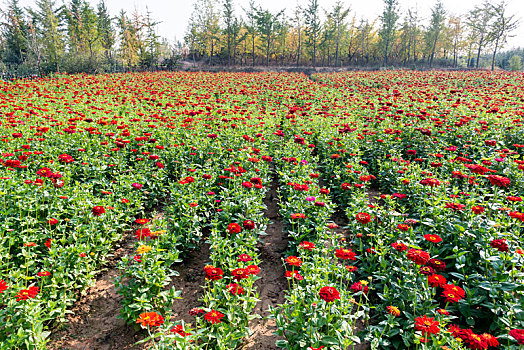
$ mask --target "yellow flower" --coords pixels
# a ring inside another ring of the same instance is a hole
[[[162,234],[166,232],[166,230],[161,230],[159,231],[154,231],[150,233],[150,236],[153,237],[157,237]]]
[[[149,246],[145,245],[142,245],[137,248],[137,253],[140,254],[144,254],[149,252],[153,249]]]

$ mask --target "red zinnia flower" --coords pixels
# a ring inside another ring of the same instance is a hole
[[[495,239],[491,241],[490,246],[500,251],[501,252],[507,252],[509,249],[505,239]]]
[[[232,283],[228,285],[227,288],[230,293],[234,295],[241,295],[245,294],[245,289],[240,286],[236,283]]]
[[[446,265],[443,261],[435,259],[430,259],[427,264],[432,267],[437,271],[443,271],[446,269]]]
[[[243,225],[244,229],[251,230],[255,228],[255,225],[254,221],[250,220],[245,220],[243,223]]]
[[[442,183],[438,180],[433,178],[428,178],[421,180],[419,183],[422,185],[432,187],[436,187],[440,185]]]
[[[242,254],[237,258],[237,262],[246,262],[254,260],[252,258],[252,257],[247,254]]]
[[[213,280],[214,281],[219,280],[223,278],[223,270],[219,268],[211,266],[207,265],[209,266],[204,267],[205,274],[205,278],[209,280]]]
[[[361,281],[360,281],[351,285],[350,289],[355,293],[362,291],[365,294],[367,294],[369,290],[369,288],[367,285],[363,285]]]
[[[138,240],[141,240],[151,236],[151,230],[148,228],[141,228],[143,229],[138,229],[135,233],[135,235]]]
[[[52,218],[46,222],[50,225],[55,225],[59,222],[58,221],[56,218]]]
[[[337,289],[333,287],[325,286],[320,289],[319,294],[320,298],[327,302],[332,302],[337,299],[340,299],[340,295]]]
[[[394,248],[394,249],[401,252],[407,250],[408,248],[408,246],[403,243],[395,242],[390,245]]]
[[[371,222],[371,216],[367,213],[366,213],[361,212],[356,215],[355,219],[362,224],[366,224],[370,222]]]
[[[250,265],[245,268],[248,274],[254,275],[258,275],[256,274],[260,273],[260,268],[256,265]]]
[[[241,230],[242,230],[240,225],[236,223],[231,223],[227,226],[227,230],[229,234],[235,234],[241,232]]]
[[[446,278],[444,276],[437,274],[433,274],[428,277],[428,284],[432,287],[436,288],[437,287],[443,287],[447,282]]]
[[[250,274],[248,270],[246,269],[240,268],[239,268],[232,270],[231,273],[234,279],[238,281],[249,277]]]
[[[305,219],[306,217],[306,215],[302,213],[293,213],[295,214],[291,214],[291,219]]]
[[[524,329],[514,329],[509,332],[509,334],[510,336],[517,340],[518,343],[524,345]]]
[[[356,260],[356,254],[350,249],[336,249],[335,257],[345,260]]]
[[[191,332],[186,332],[181,324],[177,324],[179,325],[175,325],[170,331],[171,333],[175,333],[183,337],[185,337],[192,334]]]
[[[489,181],[490,181],[492,185],[500,187],[506,187],[510,185],[511,181],[509,178],[498,175],[488,175],[487,177]]]
[[[474,349],[488,349],[488,345],[485,339],[481,336],[469,330],[467,339],[466,340],[467,343],[469,348]]]
[[[286,271],[285,276],[287,278],[293,278],[297,280],[303,280],[303,276],[300,275],[298,271],[293,270],[291,271]]]
[[[432,234],[428,234],[424,235],[424,237],[426,240],[434,243],[438,243],[442,241],[442,238],[440,236]]]
[[[1,279],[0,280],[0,294],[2,293],[9,288],[9,287],[5,281]]]
[[[302,264],[302,260],[299,258],[295,256],[288,256],[285,260],[289,265],[294,266],[300,266]]]
[[[460,211],[464,209],[465,207],[465,205],[457,203],[449,202],[447,203],[446,203],[445,207],[451,209],[455,211]]]
[[[16,301],[26,300],[30,298],[35,298],[36,296],[39,292],[39,287],[35,286],[31,286],[27,289],[24,289],[20,290],[18,294],[14,296],[18,299]]]
[[[106,212],[104,207],[102,206],[96,206],[91,209],[93,216],[100,216]]]
[[[438,334],[440,330],[439,327],[439,322],[434,320],[434,318],[429,318],[426,316],[420,316],[415,319],[415,329],[418,331],[422,331],[423,336],[424,335],[429,334]]]
[[[445,299],[446,302],[453,303],[457,302],[465,297],[465,292],[461,287],[451,284],[446,284],[442,287],[444,290],[442,294],[442,295]]]
[[[419,268],[419,272],[423,275],[429,275],[427,276],[434,274],[434,272],[435,272],[433,268],[429,266],[422,266]]]
[[[221,323],[221,320],[224,316],[225,315],[220,312],[215,310],[211,310],[211,311],[205,314],[204,319],[213,324],[220,323]]]
[[[418,265],[425,265],[430,259],[430,254],[426,252],[421,250],[413,249],[409,249],[407,253],[407,258],[410,260],[414,262]]]
[[[497,338],[487,333],[484,333],[479,336],[484,339],[488,346],[495,347],[499,346],[499,342]]]
[[[485,210],[485,208],[480,206],[473,206],[472,208],[472,212],[475,214],[480,214],[484,212]]]

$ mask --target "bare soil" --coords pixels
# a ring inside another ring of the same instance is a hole
[[[116,293],[113,281],[119,274],[119,270],[115,267],[124,255],[133,253],[135,239],[133,231],[126,234],[116,249],[105,270],[99,274],[94,286],[87,289],[85,295],[81,296],[72,310],[72,314],[67,317],[68,322],[64,327],[53,334],[48,349],[55,350],[142,350],[149,347],[150,343],[135,345],[138,340],[144,339],[144,333],[137,328],[125,324],[124,320],[118,318],[120,311],[122,297]],[[174,278],[172,284],[178,290],[182,290],[181,299],[174,302],[173,308],[176,318],[191,324],[195,319],[188,314],[191,308],[200,306],[199,298],[203,291],[201,287],[205,284],[202,269],[209,256],[209,244],[202,244],[200,249],[189,252],[184,257],[184,261],[174,268],[180,275]],[[160,212],[157,217],[163,216]]]
[[[115,267],[122,257],[133,252],[134,248],[134,232],[128,232],[124,236],[122,241],[116,247],[114,254],[110,259],[105,270],[100,273],[93,287],[88,288],[85,293],[81,296],[72,309],[72,313],[67,318],[67,323],[53,334],[47,349],[74,350],[88,350],[131,349],[135,350],[144,349],[144,345],[137,346],[133,345],[141,338],[140,333],[136,332],[134,328],[125,324],[124,320],[118,318],[120,311],[122,297],[116,293],[113,281],[119,274],[119,270]]]
[[[266,350],[279,349],[274,343],[279,339],[284,339],[274,334],[276,330],[276,324],[274,320],[266,318],[271,314],[268,311],[269,307],[274,307],[285,302],[284,294],[288,287],[287,281],[285,277],[285,269],[282,260],[282,256],[288,245],[289,241],[283,230],[283,223],[282,219],[279,215],[278,194],[277,195],[278,181],[275,175],[265,201],[267,208],[264,215],[271,220],[266,229],[266,235],[258,246],[260,252],[260,256],[262,261],[260,265],[261,271],[261,277],[256,283],[260,300],[253,311],[262,317],[251,321],[250,328],[254,333],[246,339],[244,349],[249,350]]]
[[[182,320],[186,323],[194,326],[195,317],[190,315],[189,312],[192,308],[202,307],[200,299],[204,291],[205,279],[203,271],[203,268],[208,260],[210,251],[208,243],[203,243],[199,249],[190,252],[184,257],[184,261],[179,265],[175,265],[174,269],[179,272],[179,276],[174,278],[172,286],[175,286],[176,290],[181,290],[181,299],[177,299],[174,303],[172,309],[174,313],[174,317],[178,320]],[[208,236],[205,232],[203,236]]]

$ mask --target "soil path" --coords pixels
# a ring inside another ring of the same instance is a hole
[[[127,232],[121,242],[116,245],[114,253],[106,266],[105,270],[100,273],[93,287],[88,288],[85,295],[81,296],[72,309],[72,313],[67,317],[68,323],[65,324],[63,329],[56,331],[52,336],[48,349],[65,350],[90,350],[131,349],[135,350],[144,349],[145,345],[137,346],[133,345],[140,339],[141,335],[131,326],[126,325],[124,320],[117,318],[120,312],[122,297],[116,293],[113,280],[119,275],[119,271],[116,267],[121,258],[127,254],[132,254],[134,250],[134,232]]]
[[[128,254],[133,254],[135,238],[133,231],[125,234],[123,240],[115,246],[115,251],[103,272],[98,276],[94,286],[87,289],[86,294],[80,298],[72,309],[72,314],[67,317],[68,322],[64,327],[53,334],[48,349],[57,350],[140,350],[148,348],[149,343],[135,345],[137,341],[144,338],[144,333],[127,324],[119,317],[122,297],[116,293],[113,281],[119,275],[119,271],[116,267],[121,258]],[[172,283],[177,289],[182,291],[182,299],[176,300],[173,306],[174,315],[176,319],[183,320],[187,323],[194,323],[194,317],[189,315],[189,309],[200,306],[199,298],[203,291],[201,287],[205,284],[202,269],[209,257],[209,244],[203,243],[200,249],[189,252],[183,257],[185,261],[173,267],[181,275],[174,277]]]
[[[172,309],[176,320],[182,320],[194,328],[195,317],[190,315],[189,312],[192,308],[202,307],[200,300],[204,293],[205,279],[203,269],[207,262],[209,261],[210,249],[209,243],[203,243],[199,249],[190,252],[185,255],[183,263],[174,266],[174,270],[178,271],[179,276],[174,278],[172,285],[177,290],[181,290],[181,299],[177,299],[174,303]],[[208,234],[205,229],[203,241],[207,239]]]
[[[266,227],[266,236],[263,237],[263,243],[259,243],[258,247],[262,261],[260,265],[261,271],[261,277],[256,283],[260,300],[253,311],[263,317],[250,322],[250,329],[254,332],[246,341],[245,350],[266,350],[279,349],[275,344],[276,340],[283,339],[273,334],[276,330],[276,322],[272,319],[266,319],[270,315],[268,308],[284,303],[284,293],[288,286],[285,276],[285,269],[282,262],[283,253],[287,248],[289,241],[283,230],[283,221],[279,215],[278,192],[277,194],[278,180],[275,173],[272,182],[271,187],[266,197],[265,202],[267,208],[264,215],[271,220],[270,224]]]

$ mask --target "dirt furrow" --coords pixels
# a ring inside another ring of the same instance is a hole
[[[278,179],[275,173],[272,182],[271,187],[266,197],[265,202],[267,208],[264,215],[271,220],[266,229],[266,235],[258,246],[260,252],[261,262],[260,267],[262,272],[261,277],[256,283],[260,301],[256,305],[254,312],[260,315],[262,318],[251,321],[250,328],[254,333],[246,340],[245,350],[265,350],[278,349],[275,344],[276,340],[281,339],[273,334],[276,330],[276,322],[272,319],[266,319],[270,315],[268,308],[284,303],[284,291],[289,287],[285,275],[285,269],[282,262],[283,254],[287,248],[289,241],[283,230],[283,221],[279,215],[278,192],[277,194],[278,183]]]
[[[72,309],[70,314],[67,318],[68,322],[63,327],[52,335],[48,349],[65,350],[93,350],[128,349],[139,350],[145,347],[133,345],[142,337],[132,326],[127,326],[123,320],[119,318],[122,297],[116,293],[113,281],[120,273],[116,266],[123,256],[133,253],[135,237],[132,231],[125,234],[122,241],[117,245],[113,255],[107,265],[105,270],[100,273],[93,287],[88,288],[85,295],[81,296]]]

